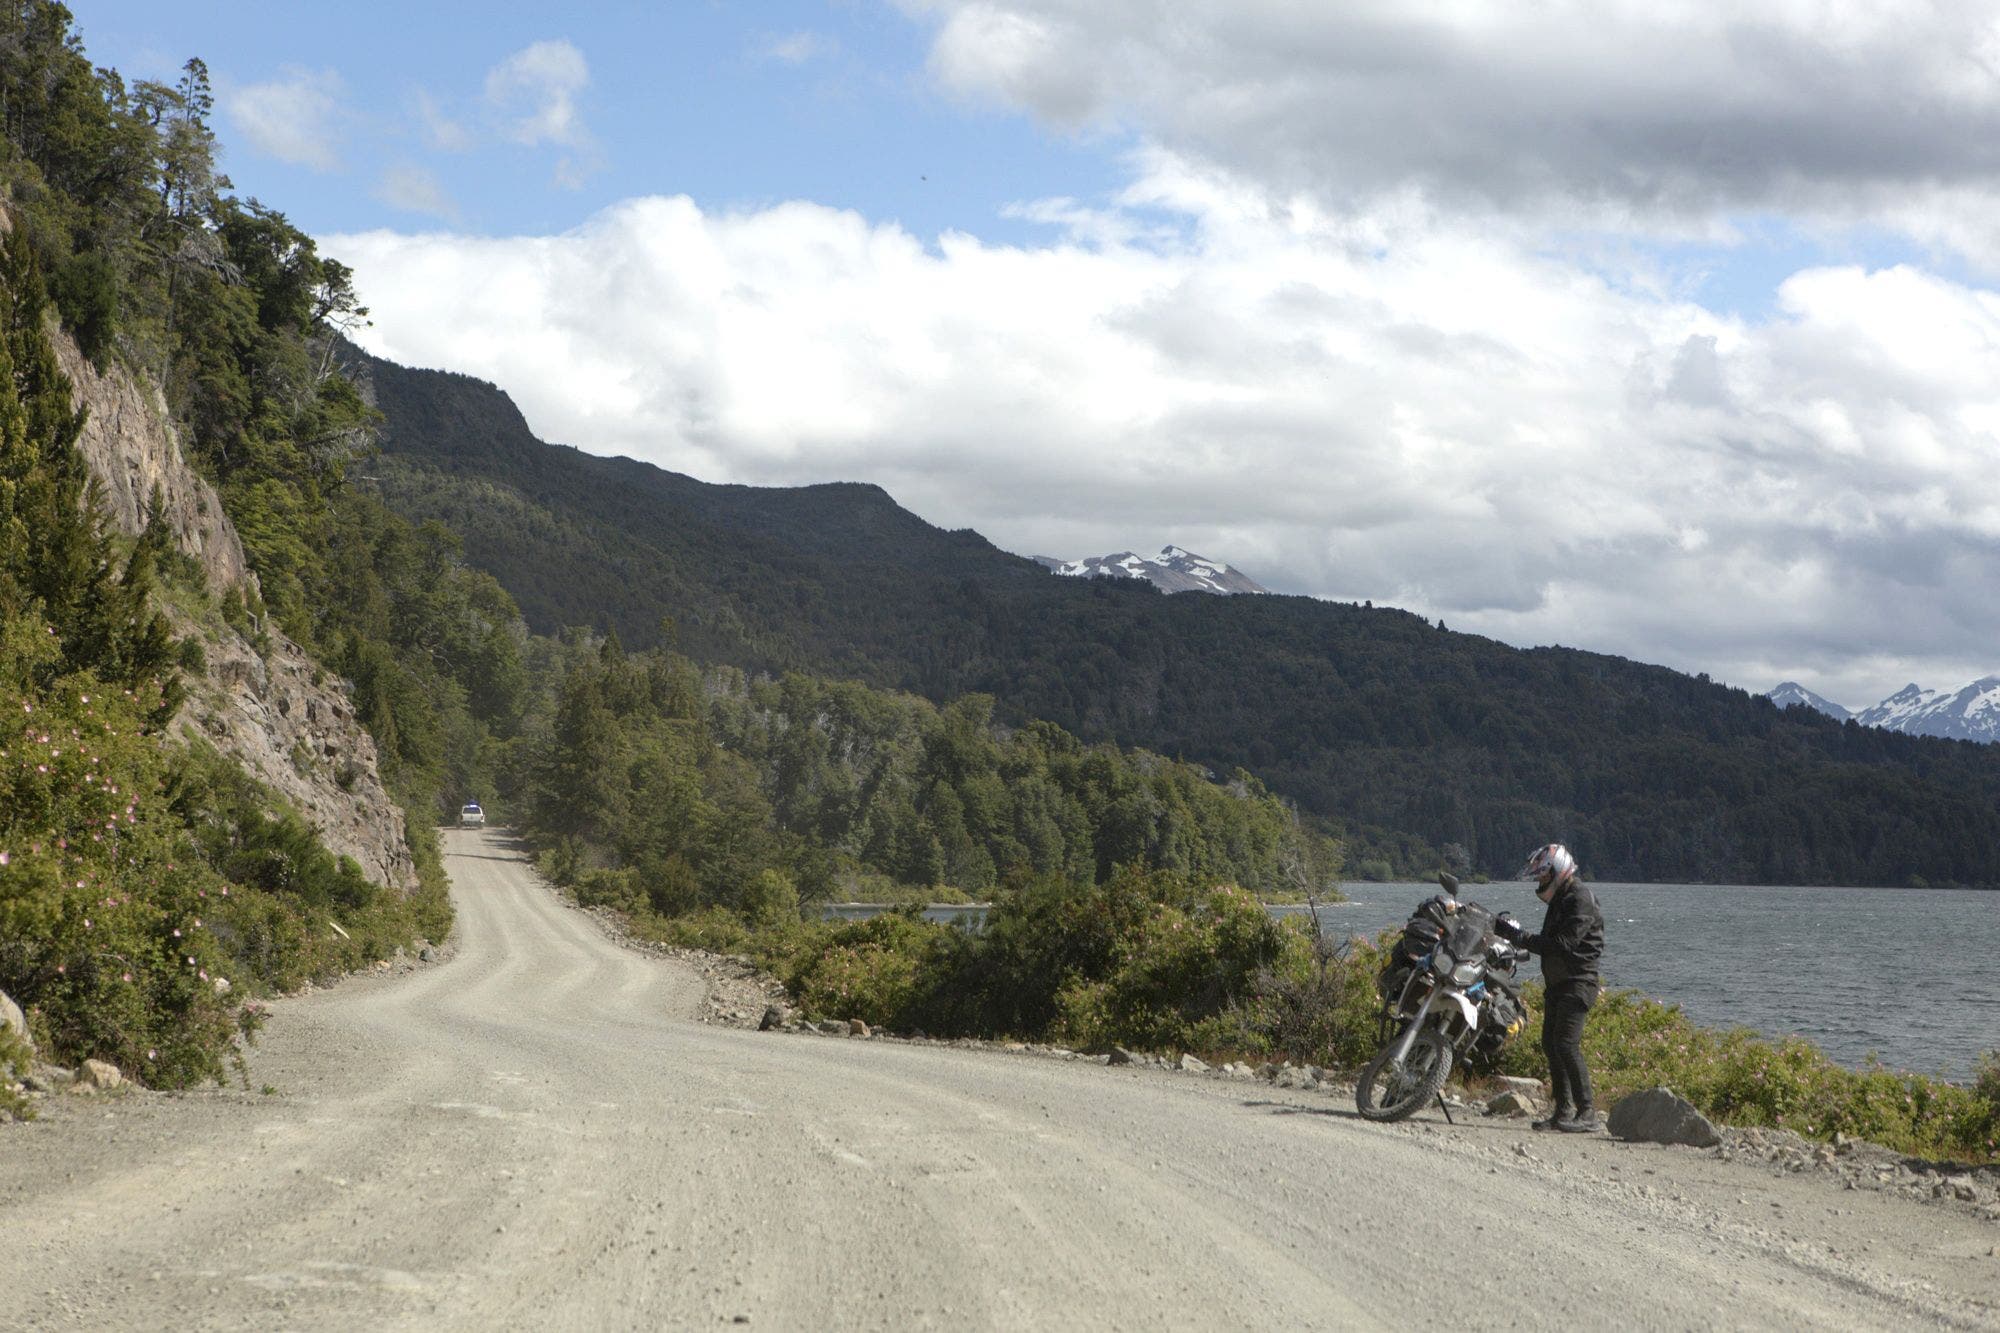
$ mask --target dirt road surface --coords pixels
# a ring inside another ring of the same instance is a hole
[[[703,984],[680,968],[615,946],[535,878],[501,832],[452,832],[447,849],[460,925],[455,959],[402,977],[364,977],[281,1005],[252,1059],[252,1090],[57,1100],[43,1121],[0,1128],[0,1327],[157,1328],[1089,1328],[1729,1327],[1792,1328],[2000,1327],[2000,1225],[1956,1212],[1674,1150],[1528,1134],[1513,1121],[1371,1127],[1329,1097],[1238,1082],[978,1050],[769,1034],[696,1024]]]

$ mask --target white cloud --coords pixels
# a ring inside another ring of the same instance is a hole
[[[433,149],[446,152],[464,152],[475,146],[475,137],[463,122],[448,112],[440,100],[427,90],[417,89],[413,96],[418,121],[422,127],[424,140]]]
[[[1357,0],[1240,0],[1224,6],[1165,0],[900,0],[935,24],[930,70],[947,89],[1025,110],[1060,126],[1116,128],[1285,196],[1305,195],[1346,207],[1409,188],[1449,208],[1644,231],[1704,232],[1718,215],[1765,210],[1841,221],[1891,221],[1999,264],[1993,195],[2000,167],[2000,10],[1975,0],[1795,0],[1747,7],[1697,0],[1562,0],[1526,5]]]
[[[1847,703],[1868,704],[1909,677],[1950,685],[1999,666],[2000,584],[2000,387],[1987,372],[2000,334],[2000,298],[1911,269],[1828,268],[1794,275],[1768,322],[1729,320],[1643,284],[1613,286],[1518,235],[1402,198],[1347,212],[1233,183],[1226,173],[1156,150],[1129,197],[1181,214],[1175,242],[1055,203],[1042,212],[1088,238],[1027,250],[949,233],[929,247],[898,228],[811,204],[711,215],[684,198],[634,199],[559,237],[504,239],[374,233],[329,239],[329,250],[356,264],[376,351],[491,378],[511,391],[543,438],[646,459],[708,479],[773,484],[872,479],[935,523],[975,527],[1009,549],[1072,556],[1179,541],[1285,590],[1397,604],[1517,643],[1564,642],[1704,671],[1760,689],[1790,674]]]
[[[308,167],[317,171],[338,170],[343,83],[337,72],[288,67],[278,79],[248,85],[225,95],[222,108],[231,123],[254,148],[285,163]]]
[[[483,91],[489,109],[500,119],[512,141],[525,146],[549,144],[574,148],[587,148],[592,141],[577,105],[577,98],[590,84],[588,65],[581,51],[567,40],[540,40],[509,56],[487,73]]]
[[[384,171],[373,192],[374,197],[400,211],[420,214],[448,221],[455,220],[459,214],[459,208],[433,172],[420,166],[404,163],[391,166]]]
[[[831,57],[839,51],[838,43],[823,34],[802,30],[766,39],[758,46],[757,53],[760,59],[796,66]]]

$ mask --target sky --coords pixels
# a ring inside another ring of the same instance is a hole
[[[789,0],[592,5],[216,3],[200,8],[76,0],[76,23],[91,58],[132,78],[171,78],[189,55],[208,63],[226,169],[237,191],[278,208],[357,272],[372,352],[493,380],[543,438],[727,483],[876,482],[934,525],[975,528],[1006,550],[1071,558],[1174,543],[1231,564],[1279,592],[1400,606],[1516,645],[1564,644],[1668,665],[1761,692],[1788,678],[1855,708],[1911,682],[1953,689],[2000,664],[2000,8],[1983,4],[1771,0],[1758,7],[1664,0],[1476,4],[1458,0]]]

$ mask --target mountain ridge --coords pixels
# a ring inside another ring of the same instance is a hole
[[[938,699],[990,693],[1004,722],[1044,718],[1089,741],[1110,739],[1228,771],[1240,765],[1313,812],[1466,848],[1475,867],[1511,872],[1525,848],[1555,837],[1585,847],[1591,873],[1608,878],[1790,883],[2000,883],[2000,754],[1838,724],[1692,675],[1573,648],[1521,649],[1440,628],[1409,612],[1281,595],[1180,598],[1132,578],[1060,578],[972,532],[937,529],[864,482],[791,489],[715,485],[642,464],[539,443],[501,391],[469,378],[369,361],[376,402],[387,418],[378,470],[384,499],[411,520],[439,519],[464,534],[464,557],[502,582],[537,631],[592,624],[637,647],[667,639],[697,658],[762,671],[845,676]],[[1882,810],[1917,812],[1885,837]]]
[[[1913,682],[1870,708],[1852,712],[1794,682],[1786,681],[1765,695],[1781,708],[1801,705],[1843,721],[1850,719],[1861,725],[1909,735],[1987,743],[2000,742],[2000,675],[1990,675],[1950,692],[1925,688]]]

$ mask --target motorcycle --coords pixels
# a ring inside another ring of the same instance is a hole
[[[1393,1026],[1397,1034],[1363,1070],[1356,1088],[1356,1108],[1363,1118],[1383,1123],[1405,1119],[1440,1095],[1455,1061],[1473,1054],[1490,1060],[1527,1019],[1514,982],[1515,969],[1529,954],[1496,934],[1494,914],[1477,903],[1457,901],[1457,879],[1442,873],[1438,880],[1445,893],[1420,906],[1382,979],[1384,1031]]]

